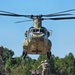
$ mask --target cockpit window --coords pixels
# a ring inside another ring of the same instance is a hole
[[[40,32],[44,33],[46,32],[42,29],[40,29]]]
[[[39,33],[39,29],[35,29],[37,33],[38,31]]]
[[[33,32],[39,32],[39,29],[36,29],[32,28],[28,31]]]
[[[35,28],[34,30],[33,28],[33,32],[36,32]]]
[[[37,29],[33,29],[33,33],[34,32],[40,31]]]
[[[29,32],[39,32],[46,33],[45,30],[46,29],[37,29],[31,28],[30,27]]]

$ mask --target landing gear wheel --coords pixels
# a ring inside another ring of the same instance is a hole
[[[23,55],[22,53],[23,59],[25,59],[27,55],[27,52],[23,51]]]
[[[49,60],[51,56],[51,52],[47,52],[47,56],[48,60]]]

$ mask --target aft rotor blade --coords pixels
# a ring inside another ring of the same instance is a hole
[[[51,13],[54,14],[59,14],[68,12],[75,11],[75,9],[69,9],[71,10],[60,11],[62,12]],[[47,15],[52,15],[50,14],[49,14]]]
[[[75,19],[75,17],[59,17],[57,18],[45,18],[42,20],[66,20],[71,19]]]
[[[31,20],[26,20],[22,21],[18,21],[14,23],[19,23],[24,22],[33,21]]]
[[[0,10],[1,13],[13,14],[17,14],[15,13],[9,12]]]
[[[0,13],[1,16],[9,16],[18,17],[20,15],[14,14],[6,14]]]

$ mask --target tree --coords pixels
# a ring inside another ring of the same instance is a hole
[[[66,55],[64,59],[65,59],[66,66],[67,70],[67,74],[70,75],[75,75],[75,59],[73,54],[72,53],[68,53],[70,54]]]
[[[18,57],[13,57],[14,53],[13,51],[8,49],[9,48],[4,48],[4,52],[3,59],[5,63],[5,67],[6,69],[11,71],[13,75],[23,75],[27,74],[30,75],[31,70],[33,70],[34,69],[35,71],[40,64],[41,62],[42,61],[47,59],[47,56],[45,55],[40,55],[37,60],[35,59],[33,59],[28,56],[27,55],[26,59],[22,59],[22,56]],[[58,74],[61,73],[64,75],[75,75],[75,58],[73,54],[71,53],[69,53],[69,54],[64,57],[65,58],[60,58],[56,56],[56,58],[53,54],[51,57],[49,61],[48,61],[50,64],[51,75],[55,75],[57,72]],[[8,74],[8,72],[6,75],[12,75],[10,73]]]
[[[4,48],[3,59],[5,63],[6,61],[6,60],[13,57],[14,53],[13,51],[8,49],[9,48]]]

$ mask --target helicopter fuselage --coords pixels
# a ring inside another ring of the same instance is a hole
[[[51,41],[47,38],[49,37],[49,33],[45,27],[36,28],[32,27],[30,28],[29,29],[29,30],[25,32],[26,39],[24,40],[23,45],[23,50],[27,52],[29,54],[45,54],[51,50],[51,45],[52,47]]]
[[[23,43],[23,52],[29,54],[47,54],[47,52],[50,52],[52,44],[50,40],[47,38],[50,36],[50,32],[44,27],[42,27],[42,23],[41,19],[42,21],[41,17],[37,17],[33,19],[34,23],[33,27],[30,27],[25,33],[25,37],[26,37]]]
[[[51,41],[49,40],[44,39],[40,38],[42,39],[34,39],[32,40],[28,43],[27,41],[27,38],[24,42],[23,45],[23,49],[29,54],[45,54],[51,50]],[[27,43],[29,44],[27,46]]]

